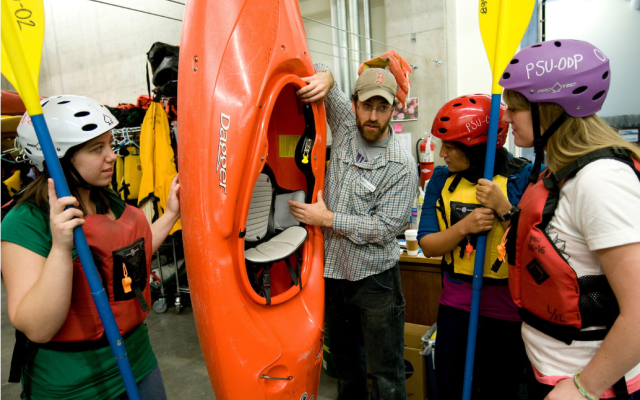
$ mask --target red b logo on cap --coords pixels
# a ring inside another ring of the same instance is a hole
[[[379,72],[377,72],[377,75],[375,83],[379,83],[380,84],[384,82],[384,74]]]

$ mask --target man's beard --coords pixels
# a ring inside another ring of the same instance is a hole
[[[368,142],[376,142],[387,132],[390,120],[381,126],[378,122],[373,122],[368,120],[362,123],[356,114],[356,122],[357,128],[361,135],[364,140]],[[378,127],[378,130],[374,131],[366,130],[365,125]]]

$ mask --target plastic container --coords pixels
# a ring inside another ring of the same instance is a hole
[[[424,335],[423,334],[422,340],[424,347],[421,353],[425,358],[427,381],[427,399],[432,400],[438,400],[437,391],[437,386],[435,372],[435,349],[436,341],[437,323],[434,323]]]

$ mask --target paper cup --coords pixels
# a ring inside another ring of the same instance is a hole
[[[419,247],[417,239],[417,230],[415,229],[410,229],[405,231],[405,235],[407,250],[408,255],[417,255],[418,253]]]

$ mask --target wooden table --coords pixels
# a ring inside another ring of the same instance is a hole
[[[441,257],[428,258],[409,255],[404,251],[400,258],[399,263],[404,296],[406,301],[405,314],[405,322],[430,326],[436,322],[440,295],[442,290],[441,270],[440,265],[441,261]]]

